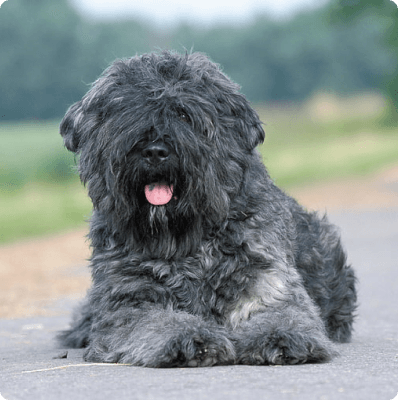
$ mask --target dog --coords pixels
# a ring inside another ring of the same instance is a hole
[[[85,348],[84,359],[91,362],[123,363],[147,367],[200,367],[237,364],[260,365],[277,365],[327,361],[337,354],[335,342],[349,342],[356,308],[356,279],[353,269],[347,264],[338,231],[326,218],[305,210],[272,182],[256,148],[265,138],[259,117],[240,90],[208,57],[200,53],[179,54],[171,51],[163,51],[116,61],[102,74],[83,98],[69,108],[60,125],[60,131],[67,149],[77,154],[80,178],[87,187],[93,206],[90,230],[92,286],[73,318],[70,329],[60,333],[58,339],[64,347]]]

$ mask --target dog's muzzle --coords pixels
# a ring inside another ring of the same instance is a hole
[[[164,182],[154,182],[145,186],[145,196],[148,202],[153,205],[164,205],[170,202],[173,196],[173,185],[169,185]],[[149,164],[154,167],[158,166],[162,163],[168,160],[171,152],[166,144],[162,142],[155,142],[151,143],[142,150],[141,155],[146,161]]]

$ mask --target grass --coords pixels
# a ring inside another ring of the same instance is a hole
[[[65,185],[57,184],[34,183],[28,185],[17,191],[0,193],[0,243],[10,242],[23,238],[49,234],[64,230],[82,227],[86,219],[90,216],[91,210],[91,204],[83,188],[78,183],[69,183]]]
[[[352,115],[341,118],[337,115],[333,118],[323,119],[314,118],[304,107],[281,107],[276,109],[258,109],[262,121],[268,122],[265,127],[266,133],[266,140],[259,148],[271,176],[280,185],[284,187],[323,180],[337,179],[342,177],[367,174],[378,170],[391,163],[398,162],[398,129],[382,127],[378,122],[381,116],[379,112],[366,115]]]
[[[63,148],[62,139],[58,132],[58,123],[51,121],[49,122],[37,122],[0,124],[0,137],[1,141],[0,152],[0,179],[1,191],[12,191],[21,188],[27,184],[33,182],[48,182],[57,183],[75,180],[75,175],[72,166],[74,163],[74,156]]]
[[[325,108],[330,113],[319,113],[319,101],[311,108],[308,104],[300,105],[272,107],[257,107],[261,118],[266,124],[266,141],[259,149],[271,175],[278,185],[284,187],[322,180],[337,179],[344,176],[363,175],[373,172],[387,165],[398,161],[398,130],[383,128],[378,122],[382,108],[363,112],[354,99],[341,101],[334,99],[334,107]],[[28,123],[0,124],[0,244],[25,238],[83,226],[91,211],[91,204],[74,170],[74,156],[63,148],[57,122],[30,122]]]
[[[0,155],[0,243],[5,243],[23,238],[52,233],[65,229],[71,229],[83,225],[85,219],[91,214],[91,204],[74,170],[74,156],[63,147],[62,139],[58,133],[58,122],[48,122],[10,123],[0,125],[0,138],[1,142]]]

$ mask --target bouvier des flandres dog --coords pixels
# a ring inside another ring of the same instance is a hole
[[[258,115],[233,82],[221,72],[218,66],[199,53],[181,55],[166,51],[114,62],[93,85],[87,94],[69,109],[60,126],[66,147],[79,155],[79,172],[94,205],[89,237],[93,248],[91,263],[93,283],[85,301],[76,314],[71,328],[58,335],[62,345],[72,347],[86,347],[84,359],[88,361],[130,363],[137,366],[156,367],[199,367],[228,364],[290,364],[328,361],[335,353],[333,342],[346,342],[350,340],[356,297],[354,272],[347,264],[337,231],[326,219],[305,211],[295,201],[274,185],[263,165],[256,147],[265,137]]]

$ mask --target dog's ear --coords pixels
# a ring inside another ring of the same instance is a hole
[[[84,118],[84,112],[82,108],[82,99],[80,101],[72,105],[68,110],[60,124],[60,133],[64,140],[64,144],[67,149],[72,152],[78,152],[81,139],[81,125]]]
[[[106,85],[106,77],[101,77],[95,82],[93,84],[90,90],[86,93],[82,99],[74,104],[69,108],[60,124],[60,133],[64,140],[65,147],[70,151],[78,153],[87,139],[98,127],[102,119],[104,98],[106,98],[104,88]]]
[[[265,133],[262,127],[262,124],[256,111],[251,107],[249,102],[244,95],[240,93],[236,93],[229,99],[235,122],[235,128],[239,134],[244,146],[249,150],[252,150],[264,141],[265,137]]]
[[[123,78],[123,68],[125,69],[125,61],[119,60],[110,65],[96,81],[91,86],[90,90],[86,93],[82,99],[71,106],[66,113],[60,125],[60,134],[64,139],[64,143],[67,149],[73,152],[78,153],[90,136],[94,134],[101,124],[106,113],[106,100],[119,84],[118,77]]]
[[[252,150],[264,141],[265,137],[265,133],[258,115],[256,111],[247,103],[246,107],[248,109],[245,118],[244,116],[243,124],[246,125],[244,132],[245,136],[244,138],[250,150]]]

